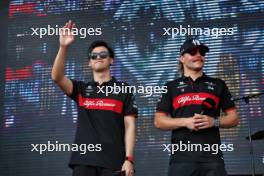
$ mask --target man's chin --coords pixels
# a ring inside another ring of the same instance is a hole
[[[194,68],[193,70],[197,72],[202,71],[202,67],[198,67],[200,68]]]
[[[108,68],[103,67],[105,68],[93,68],[94,73],[95,72],[99,72],[98,73],[107,71],[109,68],[107,67]]]
[[[200,64],[195,66],[194,65],[193,70],[197,71],[201,71],[202,70],[204,65],[202,64]]]

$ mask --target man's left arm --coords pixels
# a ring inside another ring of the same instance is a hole
[[[128,115],[124,117],[125,127],[125,143],[126,157],[128,157],[124,162],[124,163],[122,167],[122,171],[123,169],[126,173],[126,176],[130,176],[133,175],[134,169],[133,163],[134,149],[136,137],[136,117],[133,115]]]
[[[135,98],[133,95],[134,94],[127,94],[125,102],[124,112],[124,116],[125,136],[125,150],[126,158],[122,166],[122,171],[125,171],[126,175],[127,176],[132,176],[134,172],[134,150],[136,138],[136,120],[138,112],[136,103]]]
[[[220,128],[231,128],[237,126],[239,122],[239,117],[236,109],[234,108],[231,109],[225,112],[225,115],[218,118],[219,122],[216,123],[217,119],[214,118],[206,115],[195,114],[195,116],[193,117],[195,120],[195,127],[199,129],[203,129],[210,128],[216,126],[217,126]]]
[[[226,111],[224,116],[221,116],[219,119],[219,127],[224,128],[231,128],[237,126],[239,123],[239,117],[236,109],[234,107],[233,109]]]

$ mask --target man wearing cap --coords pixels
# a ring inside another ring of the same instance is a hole
[[[117,81],[110,73],[110,66],[113,62],[114,56],[114,52],[110,46],[104,41],[96,41],[92,43],[88,49],[88,61],[93,73],[93,80],[86,82],[69,79],[64,73],[66,56],[69,46],[74,41],[74,37],[72,30],[75,26],[74,22],[70,21],[61,29],[70,31],[66,33],[61,30],[60,37],[60,47],[52,69],[52,78],[67,96],[76,102],[78,109],[78,114],[77,129],[74,144],[77,144],[80,148],[84,146],[87,150],[85,153],[75,149],[72,153],[69,165],[73,170],[73,176],[124,176],[132,176],[134,173],[133,158],[133,154],[135,142],[136,129],[135,124],[135,118],[137,115],[137,109],[133,95],[130,93],[109,93],[107,96],[102,90],[107,86],[120,86],[126,83]]]
[[[239,122],[238,115],[231,95],[224,81],[207,76],[203,71],[205,59],[205,54],[209,52],[209,48],[196,39],[187,39],[181,47],[180,52],[179,65],[182,72],[182,77],[166,83],[168,91],[162,95],[157,105],[154,124],[158,128],[164,130],[172,130],[171,143],[171,152],[170,163],[168,173],[169,176],[227,176],[224,164],[222,151],[233,151],[232,143],[227,146],[221,145],[219,128],[230,128],[236,126]],[[225,114],[220,116],[221,109]],[[220,151],[220,145],[222,146]],[[205,103],[206,107],[203,106]]]

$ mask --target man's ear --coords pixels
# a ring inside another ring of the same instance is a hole
[[[91,68],[91,59],[89,59],[88,64]]]
[[[184,63],[184,59],[183,56],[180,56],[179,61],[182,63]]]

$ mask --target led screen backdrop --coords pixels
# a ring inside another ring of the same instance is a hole
[[[260,1],[241,0],[237,1],[219,1],[215,0],[207,1],[190,0],[182,1],[148,1],[140,0],[130,1],[120,0],[108,1],[64,0],[56,1],[12,0],[9,6],[9,15],[7,53],[5,73],[3,118],[1,117],[1,128],[0,175],[7,176],[64,175],[71,176],[71,170],[67,167],[70,152],[47,152],[41,155],[36,152],[31,152],[31,144],[53,142],[72,143],[75,132],[77,116],[77,110],[74,103],[63,94],[51,79],[51,69],[59,44],[57,35],[36,35],[35,30],[39,34],[42,28],[52,27],[57,29],[70,19],[74,21],[79,29],[84,28],[89,30],[89,35],[79,34],[70,49],[67,59],[66,74],[71,78],[89,81],[91,74],[87,61],[87,48],[91,42],[97,39],[107,40],[113,47],[116,53],[115,63],[112,67],[112,73],[117,79],[125,81],[132,85],[155,86],[161,86],[168,81],[179,77],[178,64],[179,48],[188,35],[177,33],[172,28],[184,29],[198,38],[210,47],[210,51],[206,58],[206,64],[205,71],[208,75],[225,79],[234,98],[263,92],[264,82],[264,3]],[[139,109],[139,117],[137,121],[137,139],[135,155],[136,159],[136,176],[166,176],[169,154],[163,151],[163,144],[170,143],[170,132],[164,132],[154,128],[153,120],[158,94],[148,95],[136,94],[136,98]],[[248,140],[244,139],[248,134],[249,126],[253,133],[264,129],[263,97],[254,97],[247,106],[242,100],[236,102],[242,122],[238,127],[226,130],[221,130],[222,143],[234,143],[234,152],[224,152],[225,163],[229,174],[251,174],[251,158]],[[264,173],[264,140],[253,141],[254,164],[256,173]],[[215,28],[223,30],[225,35],[220,35]],[[194,28],[199,28],[196,34]]]

